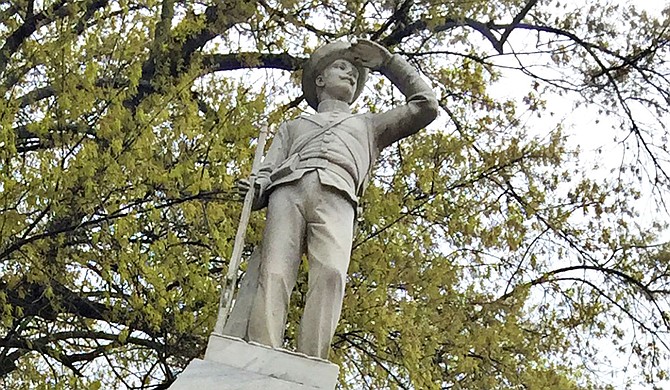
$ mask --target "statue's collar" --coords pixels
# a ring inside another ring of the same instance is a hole
[[[319,113],[335,111],[343,112],[347,113],[351,113],[350,105],[345,102],[337,100],[329,99],[330,100],[325,100],[319,103],[317,110]]]

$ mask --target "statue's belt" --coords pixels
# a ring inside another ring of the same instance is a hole
[[[312,169],[323,169],[335,173],[343,178],[353,189],[357,188],[357,176],[344,168],[328,160],[329,159],[314,157],[301,160],[299,155],[294,155],[283,162],[279,168],[272,172],[270,176],[271,181],[275,182],[288,175],[299,170]]]
[[[322,158],[309,158],[309,159],[298,161],[296,168],[299,169],[324,169],[335,173],[342,177],[346,181],[351,184],[351,188],[356,189],[356,176],[344,168],[326,159]]]

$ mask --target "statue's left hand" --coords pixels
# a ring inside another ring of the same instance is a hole
[[[354,39],[351,44],[351,50],[355,60],[359,62],[366,67],[376,71],[380,70],[388,61],[392,55],[385,47],[375,42],[365,39]]]

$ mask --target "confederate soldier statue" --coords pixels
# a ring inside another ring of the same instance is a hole
[[[420,77],[417,71],[400,56],[371,41],[361,39],[351,43],[339,41],[322,46],[313,53],[303,69],[302,86],[306,100],[318,113],[283,123],[278,130],[256,178],[257,195],[254,201],[254,209],[267,208],[266,225],[260,251],[260,270],[251,305],[246,336],[249,340],[277,348],[282,346],[290,295],[295,284],[302,254],[306,253],[309,266],[307,298],[298,338],[298,351],[311,356],[327,359],[331,341],[340,317],[358,202],[372,166],[382,149],[403,138],[412,135],[433,121],[437,115],[438,105],[434,93]],[[406,97],[406,103],[383,113],[351,114],[350,104],[361,94],[369,70],[382,72]],[[240,181],[240,191],[247,192],[249,185],[247,181]]]

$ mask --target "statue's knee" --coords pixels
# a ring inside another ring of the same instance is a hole
[[[288,281],[288,277],[286,273],[279,270],[263,270],[259,278],[260,282],[273,283],[280,283],[284,284]]]
[[[346,271],[341,270],[333,267],[323,267],[318,270],[318,274],[316,278],[317,288],[321,288],[325,289],[329,291],[343,291],[346,279]]]

